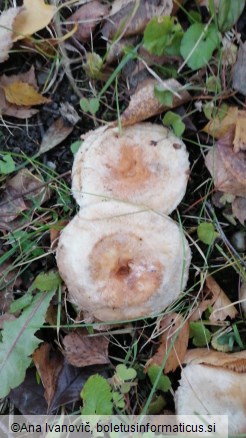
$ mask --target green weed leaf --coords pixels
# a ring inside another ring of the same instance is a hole
[[[181,137],[185,129],[185,125],[183,122],[181,117],[177,114],[171,111],[168,111],[165,115],[163,119],[163,123],[165,126],[172,127],[172,128],[174,132],[177,137]]]
[[[158,85],[154,87],[154,94],[162,105],[165,105],[171,107],[173,106],[173,93],[168,90],[163,89],[163,87]]]
[[[11,303],[9,310],[10,313],[14,313],[22,310],[28,306],[32,303],[34,297],[29,293],[25,293],[25,294]]]
[[[112,395],[111,388],[107,380],[98,374],[90,376],[86,382],[81,392],[81,396],[83,400],[84,405],[82,409],[82,415],[112,415],[113,409]]]
[[[207,345],[210,341],[212,336],[210,331],[206,328],[204,326],[201,322],[190,322],[190,338],[192,338],[193,344],[197,347],[202,347]]]
[[[218,26],[221,32],[225,32],[231,29],[234,24],[235,24],[242,13],[245,5],[245,0],[220,0],[219,4],[218,21]]]
[[[80,99],[80,105],[82,110],[87,113],[92,113],[90,114],[95,115],[99,108],[100,104],[98,99],[97,98],[85,99],[87,98],[84,98]]]
[[[164,16],[166,17],[154,17],[148,24],[145,30],[144,35],[144,46],[149,52],[159,56],[164,54],[169,55],[180,55],[180,43],[183,36],[183,32],[181,26],[174,17]]]
[[[61,282],[61,279],[58,273],[54,271],[50,271],[49,273],[40,273],[35,279],[33,284],[33,288],[35,288],[43,292],[47,292],[57,288]]]
[[[122,381],[124,382],[129,380],[133,380],[136,376],[137,374],[136,370],[132,368],[128,368],[123,364],[119,364],[118,366],[117,364],[116,371],[117,377]]]
[[[184,35],[181,42],[180,50],[181,54],[186,61],[187,59],[187,65],[193,70],[199,69],[207,64],[211,58],[214,51],[219,45],[219,38],[218,33],[216,27],[212,23],[206,30],[206,26],[200,23],[196,23],[191,25]],[[200,42],[197,44],[198,40]]]
[[[215,230],[214,225],[211,223],[204,222],[204,223],[199,224],[198,228],[197,229],[197,234],[200,241],[208,245],[212,245],[214,241],[219,235]]]
[[[6,175],[12,173],[15,169],[15,163],[11,155],[9,154],[5,154],[7,155],[3,155],[1,160],[0,161],[0,173]]]
[[[47,309],[55,291],[55,290],[45,293],[38,293],[34,298],[30,306],[26,307],[23,311],[20,317],[12,321],[5,322],[2,332],[2,341],[0,344],[0,371],[1,375],[0,386],[0,398],[7,396],[10,390],[20,385],[24,381],[26,370],[29,366],[32,360],[30,356],[42,341],[33,334],[40,328],[44,322]]]
[[[120,392],[115,391],[114,393],[113,391],[113,399],[114,405],[118,408],[123,409],[125,406],[124,395],[119,393]]]
[[[157,384],[156,389],[162,391],[162,392],[166,392],[170,390],[171,386],[171,382],[169,378],[162,373],[159,379]],[[147,373],[149,378],[152,384],[153,385],[154,385],[160,371],[161,367],[155,364],[151,364],[147,371]]]
[[[74,142],[70,145],[70,148],[71,152],[75,155],[78,151],[80,147],[82,142],[80,141],[82,140],[78,140]]]

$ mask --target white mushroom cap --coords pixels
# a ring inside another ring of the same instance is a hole
[[[148,123],[141,123],[123,129],[120,135],[118,128],[102,127],[87,134],[75,158],[72,175],[73,176],[72,191],[77,202],[81,207],[105,199],[126,201],[138,205],[143,205],[149,208],[167,214],[171,213],[181,201],[185,193],[189,172],[188,154],[184,143],[169,130],[160,125]]]
[[[176,415],[210,414],[213,415],[228,415],[229,427],[229,434],[246,433],[246,351],[232,354],[213,351],[209,351],[205,349],[196,349],[186,353],[185,362],[189,364],[182,370],[180,385],[175,394]]]
[[[78,215],[73,219],[63,231],[60,238],[57,253],[57,260],[59,271],[67,286],[72,300],[81,309],[87,311],[101,321],[126,320],[159,313],[176,299],[185,287],[188,275],[188,270],[190,262],[190,251],[186,240],[179,226],[171,219],[157,214],[151,211],[144,211],[140,208],[129,206],[128,204],[110,201],[94,204],[80,211]]]

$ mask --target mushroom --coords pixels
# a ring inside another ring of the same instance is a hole
[[[229,434],[237,434],[246,433],[246,351],[234,353],[225,353],[214,351],[210,351],[204,348],[187,351],[184,361],[187,365],[182,371],[180,385],[175,394],[176,415],[191,415],[195,414],[199,415],[228,415],[229,427]]]
[[[181,228],[171,219],[151,211],[144,210],[140,207],[114,201],[109,201],[90,205],[86,208],[82,209],[63,231],[60,238],[57,253],[57,261],[60,273],[68,288],[71,299],[80,309],[88,312],[100,321],[113,321],[126,320],[158,314],[165,308],[176,300],[186,285],[191,255],[190,250]]]
[[[184,143],[169,130],[160,125],[148,123],[140,123],[123,129],[121,134],[117,128],[101,127],[87,134],[75,158],[72,174],[73,174],[72,191],[77,203],[82,207],[101,200],[117,200],[126,201],[136,205],[142,205],[169,215],[181,201],[185,193],[189,172],[189,166],[188,155]]]

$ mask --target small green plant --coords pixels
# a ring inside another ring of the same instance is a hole
[[[9,154],[4,154],[0,160],[0,174],[7,175],[15,171],[15,163],[11,155]]]
[[[197,229],[197,233],[199,240],[207,245],[211,245],[213,244],[215,239],[219,236],[219,233],[215,231],[215,229],[213,223],[203,222],[204,223],[200,223]]]
[[[193,344],[197,347],[203,347],[209,344],[211,340],[212,335],[210,331],[206,328],[202,322],[190,322],[190,337],[192,340]]]
[[[87,113],[92,113],[90,114],[94,115],[96,114],[98,110],[100,105],[99,100],[100,99],[94,98],[89,99],[83,98],[81,99],[80,100],[80,105],[82,110]]]
[[[166,16],[164,17],[156,17],[151,20],[146,27],[144,34],[144,47],[151,53],[158,55],[180,55],[180,46],[181,40],[183,36],[183,31],[181,26],[175,18]]]
[[[185,129],[185,125],[182,120],[181,116],[171,111],[167,111],[163,119],[163,124],[168,127],[171,127],[177,137],[181,137]]]

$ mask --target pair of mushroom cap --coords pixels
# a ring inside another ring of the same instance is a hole
[[[182,230],[178,225],[167,216],[180,202],[185,192],[189,168],[188,156],[184,144],[168,130],[158,125],[144,123],[123,129],[121,134],[117,128],[103,127],[87,134],[75,158],[73,169],[72,192],[81,209],[78,214],[63,231],[60,238],[57,253],[57,261],[60,273],[68,287],[71,299],[82,309],[102,321],[110,321],[127,320],[156,314],[160,312],[177,298],[186,285],[190,260],[190,251]]]

